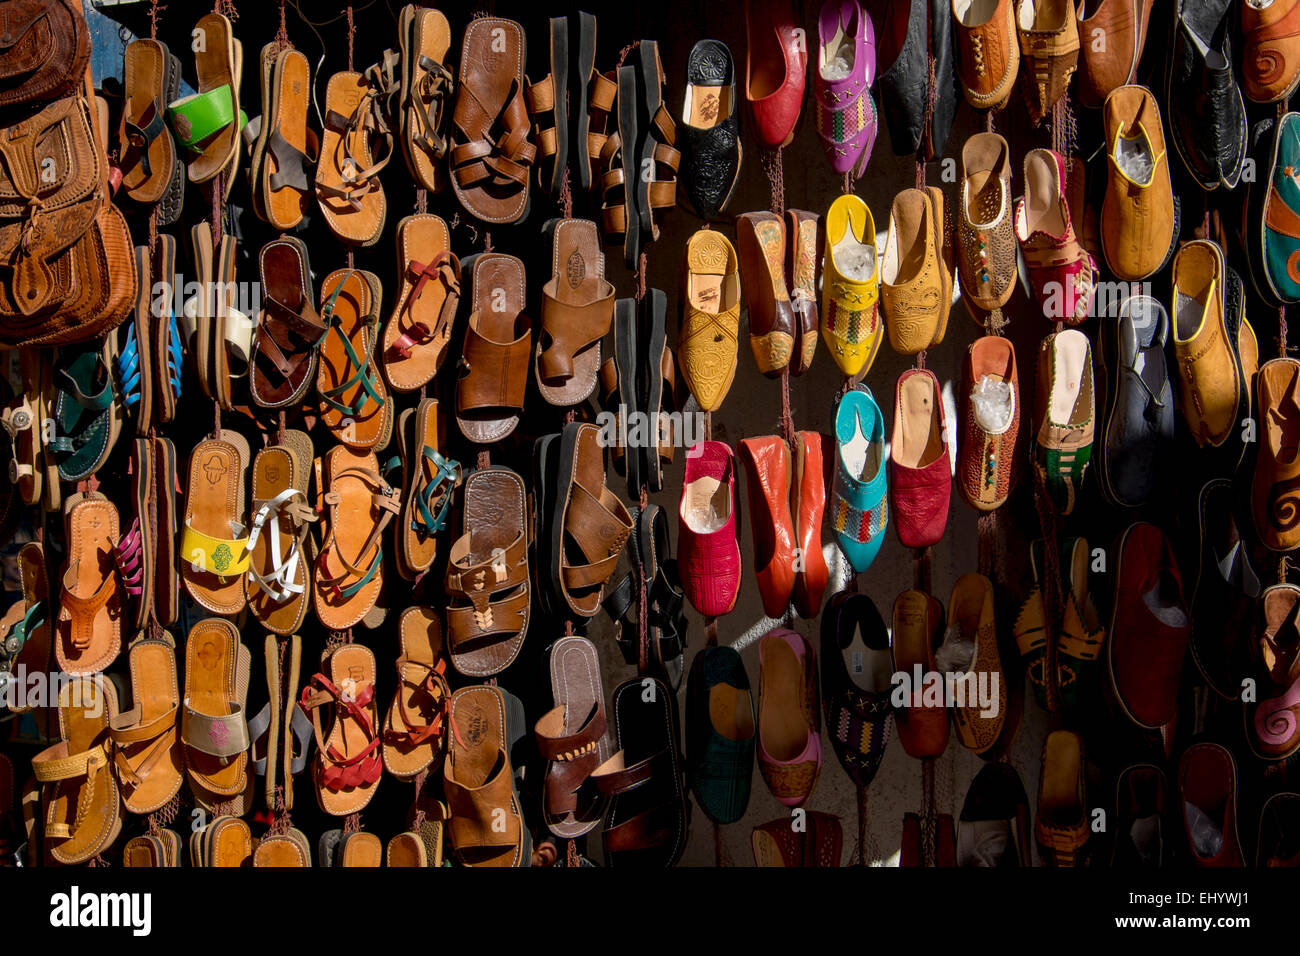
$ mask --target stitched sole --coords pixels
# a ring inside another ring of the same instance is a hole
[[[179,220],[182,211],[186,176],[182,150],[177,146],[174,150],[175,157],[170,181],[158,204],[159,214],[159,225],[169,225]],[[168,103],[174,102],[179,96],[181,69],[178,59],[168,51],[166,55],[166,76],[165,81]]]
[[[644,241],[648,241],[653,235],[653,223],[648,191],[650,180],[653,176],[656,140],[652,134],[653,122],[662,100],[658,68],[658,47],[655,41],[642,40],[639,48],[638,109],[645,111],[637,118],[642,125],[641,139],[637,143],[638,163],[636,174],[638,211]]]
[[[618,396],[623,414],[620,418],[625,422],[629,422],[633,413],[639,411],[637,380],[638,366],[636,303],[634,299],[619,299],[615,307],[615,359],[618,376]],[[639,497],[643,481],[641,450],[624,446],[624,458],[629,494],[634,499]],[[626,436],[620,436],[620,441],[624,441]]]
[[[548,192],[557,196],[563,182],[568,159],[569,141],[567,96],[569,81],[569,25],[567,16],[550,18],[550,53],[555,107],[553,114],[555,125],[556,149]]]
[[[624,179],[625,224],[624,243],[625,264],[630,269],[635,269],[640,252],[641,236],[638,200],[641,171],[638,164],[639,152],[637,148],[639,128],[636,67],[624,66],[618,69],[618,131]]]
[[[645,410],[651,424],[647,437],[648,445],[641,450],[646,482],[651,492],[662,491],[663,475],[658,449],[660,432],[660,422],[658,416],[662,409],[663,391],[663,379],[661,371],[662,354],[666,346],[666,296],[662,289],[650,289],[648,295],[648,323],[643,323],[643,327],[648,327],[646,352],[641,370],[646,378],[645,387],[642,393],[646,395]]]
[[[590,127],[590,119],[588,109],[589,79],[594,69],[596,46],[596,18],[591,14],[579,12],[579,47],[577,61],[577,72],[574,78],[574,88],[576,95],[576,135],[572,145],[578,160],[579,180],[583,190],[590,190],[592,182],[591,162],[587,152],[587,138]]]

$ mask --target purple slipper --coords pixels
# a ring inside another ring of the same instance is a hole
[[[814,80],[818,133],[829,161],[837,173],[852,172],[856,180],[865,171],[877,134],[878,116],[870,91],[876,68],[875,32],[870,15],[854,0],[828,0],[822,6],[818,21],[818,66]]]

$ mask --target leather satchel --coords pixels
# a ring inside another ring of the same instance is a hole
[[[91,45],[87,26],[82,13],[80,0],[0,0],[0,107],[58,99],[71,93],[79,83],[88,63]]]

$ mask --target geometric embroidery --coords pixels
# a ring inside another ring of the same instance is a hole
[[[841,497],[835,499],[834,529],[860,543],[867,543],[883,532],[887,524],[887,496],[882,499],[876,508],[864,511],[854,507]]]

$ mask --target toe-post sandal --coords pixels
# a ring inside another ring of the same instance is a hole
[[[272,42],[262,50],[262,81],[263,113],[245,128],[246,137],[250,132],[256,137],[249,172],[255,212],[281,233],[295,228],[303,219],[312,193],[312,180],[318,160],[319,139],[308,123],[312,69],[305,55],[291,47],[278,51]]]
[[[118,511],[112,502],[98,491],[73,494],[65,503],[64,519],[67,550],[57,622],[56,659],[61,670],[71,675],[86,675],[102,671],[115,660],[121,648],[122,602],[114,567],[114,551],[119,539]]]
[[[92,342],[61,354],[54,371],[54,381],[58,390],[54,405],[55,434],[48,446],[58,464],[58,476],[63,481],[78,482],[97,471],[107,458],[120,433],[122,420],[113,385],[113,370],[117,340],[111,333],[105,340]]]
[[[471,299],[473,306],[465,336],[456,395],[456,415],[462,434],[475,444],[493,444],[507,438],[519,424],[526,392],[532,348],[531,320],[523,313],[526,301],[525,269],[523,263],[515,257],[499,253],[482,253],[467,259],[463,265],[472,277]]]
[[[178,792],[183,782],[182,759],[179,744],[180,690],[177,677],[175,648],[171,637],[163,639],[142,638],[132,644],[129,651],[132,709],[112,718],[109,730],[115,772],[123,790],[123,800],[128,812],[143,815],[159,810]]]
[[[207,618],[193,626],[187,639],[180,731],[185,769],[192,794],[201,805],[210,806],[244,795],[250,782],[247,770],[250,741],[245,712],[246,699],[251,672],[251,656],[232,622],[220,618]]]
[[[237,162],[241,128],[246,121],[240,110],[239,83],[242,71],[242,47],[234,37],[231,21],[222,14],[210,13],[200,18],[194,30],[203,36],[202,47],[195,52],[198,93],[171,103],[167,109],[168,119],[178,142],[193,154],[188,166],[188,177],[192,183],[208,182]]]
[[[379,240],[386,217],[386,199],[378,174],[388,162],[392,152],[392,136],[381,106],[384,91],[376,83],[381,73],[373,68],[365,74],[352,71],[339,72],[331,77],[327,85],[324,130],[315,179],[316,196],[327,223],[338,238],[353,245],[368,246]],[[376,160],[373,145],[381,136],[386,144],[382,158]]]
[[[534,732],[539,753],[546,761],[544,819],[551,832],[561,839],[574,839],[591,831],[600,824],[605,805],[592,787],[586,784],[591,772],[610,757],[610,751],[599,661],[595,646],[585,638],[577,635],[559,638],[550,650],[551,689],[555,706],[537,721]]]
[[[446,223],[440,216],[419,213],[403,218],[397,228],[398,261],[402,282],[393,311],[384,328],[382,358],[387,381],[396,391],[409,392],[423,387],[437,374],[445,359],[461,292],[461,263],[450,250],[450,234]]]
[[[442,758],[446,741],[445,716],[451,693],[446,677],[447,663],[443,653],[443,635],[437,612],[429,607],[411,606],[403,611],[399,621],[400,656],[396,665],[400,683],[385,720],[382,751],[384,764],[389,773],[401,779],[411,779]]]
[[[0,426],[10,439],[12,456],[9,467],[9,479],[24,504],[34,505],[41,501],[45,473],[42,464],[43,449],[42,430],[44,416],[40,384],[41,363],[36,353],[25,349],[20,355],[19,361],[24,387],[23,393],[0,411]]]
[[[160,41],[145,38],[133,40],[125,47],[123,80],[124,98],[119,128],[120,155],[118,165],[122,173],[121,188],[130,199],[145,206],[163,201],[163,215],[169,223],[179,215],[184,176],[183,167],[166,124],[166,107],[179,95],[180,63]]]
[[[411,581],[430,568],[436,556],[438,537],[445,528],[453,493],[462,480],[460,462],[445,458],[439,450],[445,443],[437,399],[423,399],[416,408],[403,413],[400,431],[404,445],[403,462],[406,474],[403,484],[406,494],[397,542],[397,566],[403,577]]]
[[[374,699],[376,668],[373,652],[361,644],[344,644],[337,647],[321,662],[330,674],[316,673],[303,690],[299,705],[311,717],[317,749],[312,768],[318,802],[324,812],[333,816],[344,816],[361,811],[373,797],[383,770],[378,710]],[[323,713],[326,709],[331,712],[332,720],[327,733]]]
[[[586,219],[552,220],[546,227],[552,238],[552,276],[542,288],[541,332],[536,348],[536,373],[540,393],[551,405],[570,406],[584,402],[596,390],[601,361],[601,340],[609,333],[614,317],[615,289],[605,278],[605,265],[596,224]]]
[[[393,425],[393,407],[373,357],[378,339],[380,286],[378,277],[366,271],[342,269],[328,275],[321,287],[322,304],[320,314],[328,329],[321,341],[317,375],[317,384],[322,420],[340,442],[359,449],[369,449],[387,444]]]
[[[6,692],[8,683],[20,676],[20,667],[29,674],[48,670],[50,666],[51,638],[51,610],[43,544],[33,541],[25,544],[19,549],[17,557],[22,594],[0,618],[0,694],[13,702],[13,697]],[[34,709],[29,703],[18,707],[15,700],[9,708],[12,712],[19,713]]]
[[[400,100],[402,112],[402,142],[409,169],[418,186],[433,192],[442,191],[446,181],[445,166],[448,150],[444,118],[455,87],[455,78],[445,64],[451,43],[451,30],[445,14],[437,10],[412,4],[402,10],[403,86]]]
[[[219,437],[198,442],[191,454],[181,544],[181,577],[189,594],[198,604],[215,614],[234,615],[243,610],[246,603],[244,581],[249,565],[249,549],[245,516],[244,478],[249,452],[248,441],[236,432],[224,430]]]
[[[571,71],[569,61],[569,21],[567,17],[551,17],[549,23],[549,73],[537,83],[528,82],[525,97],[529,114],[533,120],[533,139],[537,149],[538,181],[542,189],[552,195],[560,194],[568,159],[569,138],[568,83]],[[544,168],[543,163],[548,160],[548,168]]]
[[[287,430],[281,444],[260,449],[253,459],[252,496],[248,534],[249,562],[244,584],[249,610],[268,631],[285,636],[292,634],[301,626],[310,605],[311,568],[309,527],[318,517],[307,496],[313,455],[310,438],[302,431]]]
[[[252,341],[252,362],[250,370],[250,393],[254,403],[263,408],[278,409],[299,403],[316,378],[318,350],[328,329],[315,306],[307,247],[300,239],[285,236],[267,243],[258,254],[263,295],[261,316]]]

